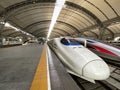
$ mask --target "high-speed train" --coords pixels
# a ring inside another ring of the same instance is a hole
[[[104,80],[108,78],[110,74],[110,71],[108,66],[102,59],[92,52],[86,48],[82,45],[78,43],[78,42],[71,38],[66,38],[63,37],[59,38],[55,38],[52,40],[48,42],[48,45],[53,48],[53,49],[56,53],[66,68],[66,70],[70,73],[87,80],[91,82],[95,83],[95,80]]]
[[[116,62],[118,63],[116,64],[120,63],[120,49],[112,46],[105,43],[100,42],[95,40],[84,38],[76,38],[74,39],[80,42],[78,43],[84,44],[86,41],[86,47],[92,51],[105,60],[109,61],[107,62],[112,62],[113,60],[113,63]]]

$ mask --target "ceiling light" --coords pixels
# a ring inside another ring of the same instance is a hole
[[[57,0],[55,4],[55,6],[52,18],[49,29],[48,33],[47,38],[48,39],[53,29],[57,19],[60,13],[65,2],[65,0]]]
[[[10,27],[17,31],[19,31],[23,33],[24,34],[28,35],[32,37],[34,37],[34,36],[22,30],[15,27],[10,24],[11,23],[6,22],[5,25],[5,27]]]
[[[10,27],[17,31],[21,31],[19,29],[13,26],[7,22],[6,24],[5,22],[5,27]]]

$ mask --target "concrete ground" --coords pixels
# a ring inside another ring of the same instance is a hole
[[[29,45],[23,46],[19,46],[7,48],[1,48],[0,51],[0,90],[29,90],[33,79],[34,78],[34,74],[42,52],[43,46],[41,45],[35,44],[31,44]]]

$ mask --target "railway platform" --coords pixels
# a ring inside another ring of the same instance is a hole
[[[52,52],[45,46],[37,44],[30,44],[28,45],[18,46],[6,48],[1,48],[0,51],[0,90],[80,90],[78,86],[77,85],[66,71],[64,67],[60,61],[58,59],[53,52]]]

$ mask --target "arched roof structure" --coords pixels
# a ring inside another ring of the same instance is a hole
[[[52,38],[54,37],[58,37],[61,35],[66,36],[81,36],[88,37],[99,38],[101,30],[104,30],[102,35],[103,39],[106,39],[107,37],[111,37],[112,39],[120,35],[120,9],[119,4],[120,6],[120,0],[74,0],[66,0],[65,4],[63,7],[52,32],[50,37]],[[50,23],[52,16],[55,4],[55,0],[0,0],[0,21],[8,22],[12,24],[13,26],[17,27],[26,32],[31,34],[36,37],[42,36],[47,37],[48,30],[50,25]],[[1,33],[5,34],[5,36],[12,36],[23,35],[19,33],[21,32],[16,32],[16,33],[11,30],[6,30],[8,31],[1,31]],[[11,33],[11,34],[8,33],[12,32]]]

